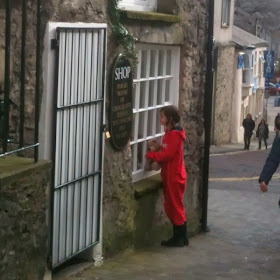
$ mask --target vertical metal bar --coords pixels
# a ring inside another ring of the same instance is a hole
[[[100,104],[101,108],[101,110],[100,114],[101,120],[99,128],[100,136],[100,144],[99,165],[99,169],[102,169],[103,158],[102,157],[104,153],[103,152],[104,136],[102,132],[101,131],[101,124],[103,123],[105,102],[104,103],[105,97],[105,83],[106,75],[105,71],[106,67],[106,44],[107,40],[106,29],[103,29],[101,35],[102,33],[101,40],[102,60],[102,74],[100,75],[101,81],[101,94],[103,99],[103,103]],[[101,210],[102,200],[101,202],[102,194],[102,188],[101,190],[103,178],[103,174],[102,171],[99,177],[98,198],[97,229],[97,241],[100,241],[100,237],[101,217]]]
[[[79,38],[80,34],[78,30],[73,30],[73,66],[72,85],[73,91],[71,104],[73,104],[77,103],[78,95],[77,97],[78,89],[78,81],[79,51]],[[75,171],[76,153],[77,129],[77,112],[78,108],[73,108],[73,120],[72,124],[73,128],[73,134],[70,135],[70,138],[73,138],[73,144],[71,147],[71,158],[73,159],[71,162],[71,166],[72,166],[70,175],[69,180],[71,180],[75,178]],[[71,252],[73,255],[76,242],[75,231],[75,219],[76,199],[75,193],[76,191],[76,183],[73,184],[72,202],[73,206],[72,213],[72,229]]]
[[[11,2],[10,0],[6,0],[6,20],[5,41],[5,76],[4,97],[4,118],[3,139],[3,152],[6,153],[7,151],[7,144],[9,132],[9,107],[10,85],[10,52],[11,24]]]
[[[49,259],[50,257],[49,264],[49,268],[52,269],[52,266],[57,263],[58,260],[56,255],[56,251],[58,238],[55,238],[54,235],[58,222],[57,218],[59,217],[54,215],[55,211],[55,209],[58,209],[57,202],[58,204],[58,199],[56,195],[55,188],[55,183],[56,161],[56,145],[57,123],[57,98],[54,98],[54,109],[55,107],[53,114],[53,132],[52,155],[53,166],[52,171],[52,181],[50,211],[50,229],[49,236],[50,244],[49,249],[50,247]],[[56,62],[54,78],[55,82],[54,83],[54,91],[57,95],[58,89],[58,83],[59,61],[59,50],[58,47],[55,51],[55,64]],[[58,32],[57,36],[59,39],[59,34]]]
[[[92,123],[90,127],[90,133],[91,137],[89,155],[89,173],[91,173],[95,171],[95,154],[98,153],[95,143],[96,135],[96,110],[97,104],[96,106],[95,104],[91,106],[91,110],[90,119]],[[97,89],[96,85],[97,83],[97,79],[98,63],[97,65],[98,57],[98,31],[95,31],[93,37],[93,47],[92,62],[93,60],[92,72],[91,81],[92,79],[91,90],[91,100],[96,100],[97,98]],[[95,187],[95,178],[91,177],[89,181],[92,187],[91,194],[91,210],[90,214],[91,224],[90,234],[89,238],[91,242],[95,241],[93,235],[94,237],[94,223],[95,219],[94,212],[94,202],[95,197],[94,193]]]
[[[24,145],[24,133],[25,113],[25,70],[26,58],[25,54],[26,42],[26,33],[27,15],[26,4],[26,0],[22,0],[22,35],[21,56],[21,82],[20,103],[20,117],[19,138],[19,148],[22,148]]]
[[[35,106],[35,128],[34,133],[35,143],[39,143],[39,112],[40,92],[40,79],[41,59],[41,0],[37,0],[37,36],[36,57],[36,85]],[[34,152],[34,161],[38,163],[39,148],[40,147],[36,146]]]

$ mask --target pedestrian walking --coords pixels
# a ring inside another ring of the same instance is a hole
[[[243,120],[244,134],[244,141],[245,147],[244,145],[244,150],[249,150],[251,137],[252,137],[253,131],[255,127],[255,123],[252,118],[252,116],[251,114],[247,114],[246,119]]]
[[[269,130],[268,125],[267,125],[265,120],[263,118],[258,126],[257,133],[256,131],[256,136],[259,140],[259,149],[261,149],[261,143],[263,139],[266,148],[267,150],[267,140],[269,137]]]
[[[265,164],[259,178],[260,187],[262,192],[267,192],[268,188],[268,185],[273,175],[277,169],[279,165],[280,161],[280,138],[279,134],[280,128],[280,115],[278,114],[275,119],[275,127],[276,135],[270,152],[268,156]]]
[[[161,150],[157,152],[148,152],[146,157],[162,164],[161,175],[163,183],[164,199],[165,213],[173,225],[173,235],[169,240],[160,242],[163,246],[174,247],[183,247],[184,245],[188,246],[189,242],[187,234],[187,218],[183,201],[183,197],[187,186],[187,174],[184,162],[184,142],[186,139],[186,135],[184,129],[180,126],[178,124],[180,120],[180,116],[178,110],[175,106],[169,106],[161,108],[160,112],[160,123],[166,127],[165,135],[163,136]]]

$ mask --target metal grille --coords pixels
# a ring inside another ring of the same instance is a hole
[[[79,29],[61,28],[57,30],[58,39],[57,60],[57,109],[55,115],[56,125],[54,150],[54,179],[53,212],[52,261],[52,266],[55,267],[68,259],[99,241],[100,208],[102,165],[103,136],[102,131],[104,99],[105,60],[106,42],[106,29],[102,28],[96,29]]]
[[[38,162],[39,134],[39,110],[40,88],[40,71],[41,63],[40,59],[41,55],[41,0],[34,1],[34,6],[36,2],[36,15],[37,19],[36,28],[36,37],[31,43],[32,45],[36,45],[36,83],[35,87],[26,82],[29,78],[26,69],[26,54],[27,28],[27,23],[32,15],[27,12],[31,10],[27,8],[27,0],[15,1],[6,0],[0,2],[0,9],[5,7],[5,48],[4,52],[5,56],[5,61],[0,60],[0,68],[5,68],[4,86],[3,90],[0,82],[0,158],[6,156],[29,150],[34,148],[34,161]],[[13,5],[21,5],[21,42],[16,42],[21,45],[20,79],[20,90],[19,95],[15,89],[16,87],[12,82],[15,78],[13,68],[17,67],[12,65],[13,60],[17,60],[12,56],[15,56],[17,51],[14,47],[13,44],[16,37],[13,29],[12,10]],[[29,91],[34,91],[34,115],[33,119],[34,131],[34,140],[30,143],[25,142],[26,122],[26,106],[25,102],[26,88],[28,85]],[[10,131],[10,127],[11,119],[10,115],[11,111],[11,104],[14,110],[19,110],[19,114],[16,121],[20,124],[14,128],[17,130],[16,135],[11,138]],[[11,92],[12,88],[14,92]]]

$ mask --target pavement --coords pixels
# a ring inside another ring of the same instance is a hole
[[[54,279],[61,280],[207,280],[231,279],[242,280],[276,280],[280,279],[280,210],[278,204],[280,193],[280,173],[276,172],[271,180],[268,193],[261,193],[258,182],[258,178],[270,149],[258,150],[258,141],[252,140],[250,150],[245,152],[243,143],[233,143],[219,147],[211,146],[210,151],[209,195],[208,206],[208,221],[210,232],[205,234],[200,234],[190,239],[190,246],[182,248],[163,248],[158,245],[138,251],[129,250],[109,259],[105,260],[102,266],[96,267],[90,262],[73,265],[61,270],[54,275]],[[273,98],[269,98],[268,103],[268,122],[271,133],[268,142],[270,148],[275,135],[273,131],[273,121],[280,108],[273,107]]]
[[[65,280],[175,280],[247,279],[280,279],[280,210],[278,206],[278,201],[280,194],[279,173],[275,174],[269,186],[269,192],[265,194],[260,192],[257,180],[266,158],[270,150],[235,151],[234,154],[229,146],[223,154],[211,155],[210,159],[209,208],[208,215],[209,233],[198,235],[190,239],[190,247],[178,248],[164,248],[157,245],[140,251],[127,251],[105,261],[101,267],[95,267],[91,264],[85,269],[81,265],[70,269],[61,271],[55,275],[54,279]]]

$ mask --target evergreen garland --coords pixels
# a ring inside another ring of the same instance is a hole
[[[134,67],[137,63],[137,57],[135,49],[135,43],[136,39],[133,35],[133,34],[129,32],[121,22],[121,18],[120,13],[118,7],[118,1],[120,0],[109,0],[109,13],[112,25],[112,29],[113,35],[119,43],[123,46],[124,50],[124,54],[127,58],[131,60]]]

